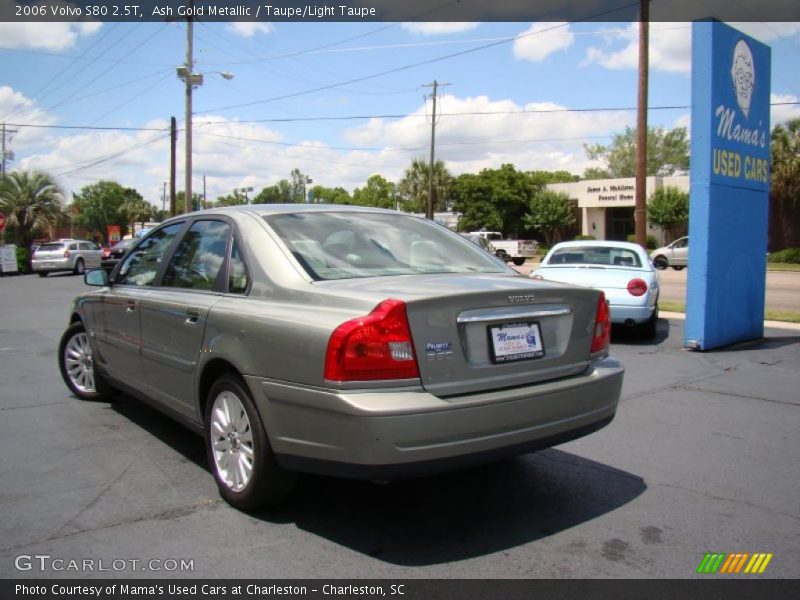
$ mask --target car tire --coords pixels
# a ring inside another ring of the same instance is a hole
[[[513,260],[512,261],[515,266],[521,266],[525,263],[526,259],[523,257],[515,257],[511,259]]]
[[[83,275],[85,271],[85,266],[84,262],[82,258],[78,258],[75,264],[75,266],[73,272],[76,275]]]
[[[658,311],[658,304],[657,301],[652,315],[645,323],[641,325],[641,337],[644,339],[651,340],[655,338],[657,330]]]
[[[60,372],[64,381],[75,396],[82,400],[97,401],[108,400],[114,390],[94,368],[93,351],[90,344],[88,335],[82,323],[78,321],[70,325],[65,331],[60,341],[58,353],[58,359]]]
[[[43,277],[41,278],[47,277],[48,273],[46,272],[41,271],[39,272],[38,273],[39,277]]]
[[[208,393],[205,420],[205,439],[209,464],[223,499],[238,510],[249,510],[277,504],[285,500],[294,488],[296,475],[280,468],[270,446],[267,434],[246,384],[238,377],[232,374],[225,374],[215,381]]]
[[[677,271],[680,271],[684,269],[686,267],[684,266],[673,265],[672,268]]]
[[[653,259],[653,264],[655,268],[661,270],[665,270],[669,266],[669,262],[667,258],[663,255],[659,255]]]

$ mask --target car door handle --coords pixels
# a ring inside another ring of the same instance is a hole
[[[136,307],[136,303],[133,301],[129,301],[127,304],[126,311],[127,313],[131,313],[135,311]]]
[[[187,311],[186,315],[187,315],[185,322],[186,325],[197,325],[199,318],[199,313],[194,311]]]

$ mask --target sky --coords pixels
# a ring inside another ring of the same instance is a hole
[[[620,23],[200,23],[194,25],[195,72],[204,74],[204,84],[194,91],[193,190],[202,194],[204,175],[208,200],[243,187],[261,188],[287,178],[295,167],[320,185],[354,190],[375,173],[397,183],[414,157],[429,158],[431,130],[431,83],[438,80],[436,154],[455,176],[511,163],[521,170],[565,170],[578,175],[594,164],[587,159],[583,144],[609,143],[614,135],[635,124],[635,110],[604,110],[636,107],[637,90],[638,24]],[[68,201],[84,186],[105,179],[136,188],[145,198],[161,208],[163,184],[169,180],[169,119],[178,118],[177,189],[183,189],[184,139],[184,89],[175,68],[186,61],[186,23],[136,23],[0,23],[0,120],[16,131],[8,146],[16,155],[7,168],[41,169],[55,176]],[[689,126],[691,25],[687,23],[651,23],[650,39],[649,125],[667,128]],[[734,25],[772,47],[772,103],[800,103],[800,23],[751,23]],[[772,125],[800,115],[800,105],[783,104],[772,108]],[[220,72],[232,73],[232,81],[221,78]]]

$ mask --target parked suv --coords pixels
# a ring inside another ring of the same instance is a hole
[[[48,273],[70,271],[76,274],[82,274],[89,268],[101,267],[102,249],[92,241],[63,239],[58,241],[46,243],[40,246],[35,250],[31,263],[33,271],[37,272],[40,277],[45,277]]]

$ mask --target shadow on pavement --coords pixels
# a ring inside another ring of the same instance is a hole
[[[285,506],[250,514],[266,523],[295,523],[297,527],[355,551],[394,564],[412,566],[437,564],[490,554],[543,538],[586,522],[624,506],[644,492],[647,486],[641,477],[558,449],[548,449],[538,453],[446,474],[384,484],[308,475],[299,477],[297,491]],[[111,407],[186,458],[210,473],[201,438],[148,405],[121,393]]]
[[[670,327],[668,319],[658,318],[656,326],[656,334],[654,338],[648,339],[642,337],[640,328],[634,327],[628,327],[624,325],[612,325],[611,343],[615,344],[621,344],[641,346],[651,346],[658,345],[664,342],[669,338],[670,332]]]
[[[268,521],[294,522],[297,527],[355,551],[395,565],[418,566],[447,563],[503,551],[565,530],[617,509],[639,496],[647,488],[641,477],[559,450],[549,449],[539,453],[453,473],[380,485],[367,482],[319,477],[302,477],[292,505],[280,511],[252,515]]]

